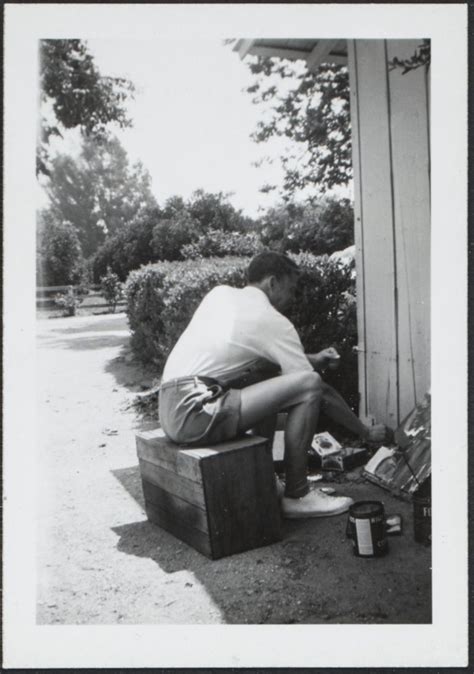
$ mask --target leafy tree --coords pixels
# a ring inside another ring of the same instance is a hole
[[[101,75],[85,42],[77,39],[47,39],[39,42],[41,111],[41,130],[37,158],[37,174],[49,175],[50,166],[50,139],[55,136],[62,137],[65,130],[79,128],[85,136],[103,139],[106,135],[110,123],[116,123],[120,128],[132,126],[125,105],[134,94],[134,85],[126,78],[110,77]]]
[[[165,204],[163,211],[163,219],[155,226],[152,244],[154,253],[158,259],[174,260],[183,259],[183,253],[188,245],[192,244],[209,232],[221,231],[226,233],[237,232],[246,232],[254,226],[252,219],[246,217],[229,202],[229,195],[222,192],[210,193],[201,189],[195,191],[186,202],[180,197],[171,197]]]
[[[37,242],[37,285],[52,286],[74,284],[80,282],[84,269],[84,263],[81,246],[76,230],[70,222],[58,220],[49,210],[38,213]]]
[[[306,249],[314,251],[317,250],[319,254],[330,254],[336,251],[340,251],[354,243],[354,216],[353,207],[351,201],[346,198],[342,199],[328,198],[322,202],[318,220],[315,230],[309,229],[308,245]]]
[[[353,244],[354,240],[353,211],[351,203],[347,198],[338,200],[332,197],[327,197],[314,204],[310,203],[302,204],[284,204],[269,210],[261,219],[261,234],[263,242],[269,247],[283,251],[296,252],[303,251],[317,255],[330,254]]]
[[[181,213],[186,210],[186,205],[185,201],[182,197],[177,195],[173,195],[166,200],[163,210],[163,214],[162,214],[164,218],[170,218],[175,216]]]
[[[183,259],[181,250],[186,244],[190,244],[197,239],[202,230],[200,223],[197,219],[193,218],[187,209],[185,209],[168,218],[160,219],[153,230],[152,245],[153,252],[157,260],[176,260]]]
[[[282,195],[288,201],[298,192],[308,187],[325,191],[337,185],[347,185],[352,176],[349,84],[348,71],[345,66],[330,64],[321,64],[313,73],[300,63],[275,58],[251,57],[246,60],[255,79],[246,91],[253,96],[253,102],[262,108],[262,116],[252,137],[259,143],[264,143],[274,138],[282,138],[291,141],[291,149],[279,155],[284,172]],[[261,190],[266,193],[277,187],[266,184]]]
[[[195,191],[192,195],[187,205],[187,209],[191,217],[199,222],[200,227],[203,232],[208,230],[237,231],[242,231],[251,224],[251,220],[242,215],[240,211],[237,211],[229,201],[229,195],[223,192],[213,193],[208,193],[201,189]]]
[[[268,209],[260,219],[259,224],[261,237],[264,244],[268,247],[283,252],[288,249],[288,234],[292,223],[299,218],[301,218],[304,211],[304,205],[292,202],[280,204],[272,208]]]
[[[149,174],[140,163],[130,165],[125,151],[118,140],[112,137],[99,143],[91,138],[85,139],[80,155],[76,158],[66,155],[58,155],[53,159],[49,178],[45,187],[51,202],[51,209],[57,217],[71,222],[78,233],[85,257],[90,257],[106,239],[123,230],[125,226],[148,208],[156,206],[156,202],[152,193]]]
[[[108,267],[117,274],[120,280],[124,281],[131,270],[139,268],[141,265],[158,260],[153,251],[152,244],[153,231],[162,216],[161,210],[156,207],[146,210],[129,223],[116,235],[108,238],[99,248],[93,258],[92,263],[93,275],[96,282],[106,273]]]

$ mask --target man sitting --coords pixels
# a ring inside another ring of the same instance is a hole
[[[368,427],[362,423],[339,394],[323,381],[319,373],[339,358],[334,348],[328,348],[316,354],[305,354],[295,327],[282,313],[294,298],[298,277],[298,266],[285,255],[273,252],[262,252],[252,259],[247,271],[248,285],[242,289],[226,286],[217,286],[206,295],[169,356],[164,369],[160,391],[160,419],[163,430],[170,439],[180,444],[211,444],[233,439],[253,428],[266,437],[273,437],[277,413],[287,412],[284,456],[286,483],[281,512],[287,517],[318,517],[346,512],[353,501],[348,497],[330,496],[317,489],[310,490],[307,478],[307,452],[311,445],[321,408],[330,417],[366,441],[383,441],[386,429],[383,425]],[[273,375],[269,379],[267,364],[273,364]]]

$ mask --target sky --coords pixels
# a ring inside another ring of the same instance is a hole
[[[134,128],[123,130],[117,129],[116,133],[132,160],[140,160],[152,176],[152,189],[160,205],[172,194],[187,197],[198,188],[213,192],[231,192],[230,201],[247,215],[256,215],[259,208],[266,208],[276,200],[275,194],[263,195],[258,190],[264,184],[281,180],[280,164],[256,168],[251,164],[267,153],[267,149],[250,139],[261,113],[244,89],[252,80],[248,67],[229,46],[224,46],[221,39],[182,40],[146,40],[90,39],[88,44],[101,74],[128,77],[137,87],[136,98],[129,106]]]

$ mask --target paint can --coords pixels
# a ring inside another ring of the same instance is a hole
[[[388,541],[386,535],[385,513],[383,503],[378,501],[358,501],[349,507],[349,516],[347,528],[347,533],[352,542],[354,555],[362,557],[378,557],[387,553],[388,549]]]
[[[431,545],[431,496],[423,496],[415,494],[413,497],[414,519],[414,538],[416,542],[419,542],[427,546]]]

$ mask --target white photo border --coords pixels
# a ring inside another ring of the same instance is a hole
[[[454,667],[467,665],[468,629],[467,546],[467,6],[462,4],[324,5],[292,4],[260,5],[5,4],[4,249],[4,617],[4,666],[8,668],[101,667],[256,667],[411,666]],[[42,38],[182,38],[191,37],[264,37],[431,38],[432,234],[432,349],[433,511],[433,623],[429,625],[216,625],[174,625],[44,626],[35,623],[35,423],[35,151],[37,116],[37,41]]]

